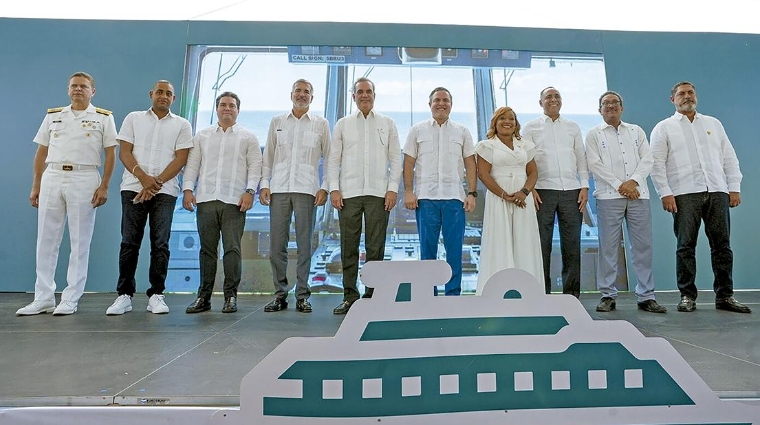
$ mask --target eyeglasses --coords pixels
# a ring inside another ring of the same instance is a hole
[[[602,106],[616,106],[621,104],[622,103],[618,100],[614,100],[612,101],[608,101],[602,102]]]

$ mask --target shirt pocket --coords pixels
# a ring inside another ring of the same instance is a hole
[[[318,140],[319,136],[316,132],[310,131],[305,131],[303,135],[303,145],[308,148],[315,148],[317,145]]]
[[[463,145],[464,141],[461,139],[451,139],[448,144],[448,150],[450,154],[457,157],[462,158],[463,152]]]
[[[417,141],[417,158],[421,155],[431,155],[434,151],[434,141],[427,139],[422,139]]]

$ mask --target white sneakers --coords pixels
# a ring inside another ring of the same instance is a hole
[[[65,300],[61,300],[57,307],[53,310],[53,315],[71,315],[77,311],[77,304],[73,302]]]
[[[41,300],[36,300],[24,307],[17,310],[16,313],[17,316],[21,316],[36,315],[44,313],[52,313],[56,309],[54,300],[45,301]]]
[[[131,297],[125,294],[117,297],[113,303],[106,311],[106,315],[121,315],[127,312],[132,311],[132,306]]]
[[[113,303],[106,311],[106,315],[121,315],[132,310],[132,297],[125,294],[117,297]],[[169,312],[169,309],[164,300],[164,295],[155,294],[150,297],[148,302],[147,311],[156,314],[165,314]]]
[[[147,307],[147,311],[151,312],[155,314],[165,314],[169,312],[169,309],[164,300],[164,295],[154,294],[149,299]]]

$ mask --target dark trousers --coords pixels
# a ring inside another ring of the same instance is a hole
[[[223,289],[225,299],[237,295],[237,290],[241,280],[242,272],[241,243],[245,222],[245,213],[240,211],[239,206],[218,201],[210,201],[197,204],[197,224],[201,247],[199,255],[201,282],[198,291],[198,297],[209,301],[212,295],[216,278],[220,233],[223,247],[223,258],[224,278]]]
[[[705,222],[705,231],[711,250],[711,259],[714,278],[713,287],[718,300],[725,299],[733,295],[733,282],[732,278],[733,254],[730,245],[730,229],[729,194],[721,192],[704,192],[674,196],[678,210],[674,215],[674,230],[677,240],[676,263],[677,284],[682,296],[687,296],[696,300],[698,293],[695,283],[696,271],[696,248],[701,221]]]
[[[119,277],[117,283],[117,291],[119,295],[125,295],[133,296],[136,291],[135,275],[146,222],[149,226],[150,250],[149,281],[151,286],[146,293],[148,297],[157,294],[162,294],[165,288],[165,283],[170,255],[169,244],[173,214],[177,198],[166,194],[158,194],[149,200],[135,204],[132,200],[137,196],[137,192],[131,191],[121,191],[122,210],[121,231],[122,238],[119,256]]]
[[[387,226],[389,218],[389,212],[384,209],[385,199],[381,197],[371,196],[361,196],[345,199],[343,209],[339,211],[339,217],[341,237],[341,251],[343,274],[344,301],[353,302],[359,298],[357,283],[359,259],[359,249],[362,227],[362,219],[364,219],[365,233],[366,262],[373,261],[382,261],[384,256]],[[366,288],[365,295],[372,295],[372,288]]]
[[[580,237],[583,214],[579,210],[578,197],[581,189],[563,191],[559,190],[536,189],[542,201],[537,214],[543,261],[545,288],[547,294],[551,292],[551,270],[550,265],[555,216],[559,224],[560,245],[562,261],[562,271],[563,293],[580,296],[581,254]]]
[[[442,236],[446,253],[446,260],[452,271],[451,279],[445,284],[445,296],[460,295],[461,291],[462,269],[462,253],[465,225],[465,212],[463,208],[463,202],[456,199],[448,200],[438,200],[420,199],[416,211],[416,218],[420,243],[420,255],[422,260],[433,260],[437,259],[439,237]]]
[[[287,273],[288,257],[287,247],[290,237],[291,218],[295,215],[295,230],[297,249],[297,262],[296,273],[297,281],[295,293],[297,299],[308,299],[311,293],[308,280],[311,266],[312,248],[312,237],[315,225],[316,212],[315,201],[315,196],[301,193],[272,193],[270,207],[270,257],[276,298],[287,299],[288,285]]]

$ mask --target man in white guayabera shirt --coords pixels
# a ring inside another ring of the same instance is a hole
[[[216,98],[216,110],[219,124],[200,130],[193,139],[193,147],[190,151],[183,179],[183,207],[192,212],[197,206],[197,224],[201,247],[199,255],[200,269],[200,282],[197,299],[186,308],[186,313],[191,314],[211,310],[210,298],[213,292],[216,275],[220,234],[222,239],[224,276],[223,288],[224,296],[223,313],[233,313],[237,311],[237,292],[242,273],[241,242],[244,230],[246,212],[253,206],[255,193],[261,177],[262,156],[258,140],[252,132],[237,124],[241,99],[234,93],[225,91]]]
[[[264,312],[275,312],[287,308],[288,279],[286,274],[288,261],[287,247],[290,235],[291,218],[295,215],[295,229],[297,249],[296,284],[296,311],[310,313],[313,309],[308,299],[311,293],[308,281],[312,254],[312,235],[314,231],[317,206],[326,204],[328,191],[326,178],[320,185],[320,161],[326,159],[330,141],[329,122],[324,118],[308,111],[313,98],[313,86],[308,80],[300,79],[293,84],[291,93],[292,111],[275,117],[271,122],[263,155],[262,180],[259,196],[261,204],[270,206],[270,260],[275,290],[275,299],[264,307]]]
[[[676,262],[677,284],[681,294],[681,300],[677,306],[677,311],[690,312],[696,309],[697,288],[695,284],[696,270],[696,247],[701,221],[705,222],[705,232],[709,242],[714,277],[715,307],[722,310],[750,314],[750,308],[738,302],[733,295],[733,255],[730,245],[730,218],[729,209],[741,204],[740,186],[742,178],[737,157],[730,141],[720,121],[713,117],[698,113],[696,88],[691,82],[681,81],[672,88],[670,100],[677,110],[674,114],[657,124],[650,135],[651,148],[654,161],[651,176],[664,210],[672,213],[674,220],[674,231],[677,239]]]
[[[180,190],[177,175],[186,163],[189,150],[192,146],[192,128],[187,120],[170,112],[170,108],[175,99],[174,87],[168,80],[158,80],[149,93],[152,104],[150,109],[132,112],[125,118],[117,138],[120,144],[119,156],[125,168],[121,185],[122,220],[121,225],[122,238],[119,256],[119,277],[117,283],[117,298],[106,311],[106,315],[120,315],[132,310],[132,298],[136,290],[135,273],[146,224],[149,224],[150,254],[148,300],[147,311],[156,314],[165,314],[170,312],[163,295],[170,256],[169,243],[175,206]]]
[[[329,154],[327,173],[332,206],[339,211],[344,297],[343,302],[333,310],[333,314],[346,314],[352,305],[359,297],[357,286],[359,251],[363,217],[365,225],[366,261],[383,261],[389,212],[396,206],[402,163],[397,127],[392,119],[374,111],[375,87],[369,79],[363,77],[356,80],[353,86],[353,98],[359,110],[352,114],[342,118],[336,123]],[[366,288],[363,297],[371,297],[373,288]]]
[[[546,293],[551,293],[551,269],[550,265],[555,217],[559,225],[560,246],[562,261],[562,292],[579,297],[580,293],[581,259],[581,230],[583,215],[588,198],[588,171],[582,134],[577,123],[561,116],[562,98],[558,90],[553,87],[547,87],[540,92],[539,104],[543,109],[544,115],[527,122],[522,129],[522,136],[532,140],[536,146],[536,154],[535,159],[538,171],[538,179],[534,189],[534,202],[536,206],[543,261],[544,279]]]
[[[666,313],[667,309],[656,302],[652,269],[651,224],[651,211],[647,181],[653,162],[645,132],[638,126],[621,120],[624,109],[622,95],[613,91],[607,91],[599,97],[599,110],[604,122],[588,131],[586,137],[586,153],[589,169],[594,175],[599,237],[599,258],[597,278],[597,287],[603,296],[596,311],[607,312],[615,309],[618,292],[616,285],[619,267],[625,259],[619,257],[619,248],[623,235],[622,224],[625,219],[631,244],[632,263],[637,280],[635,291],[639,310],[657,313]]]

